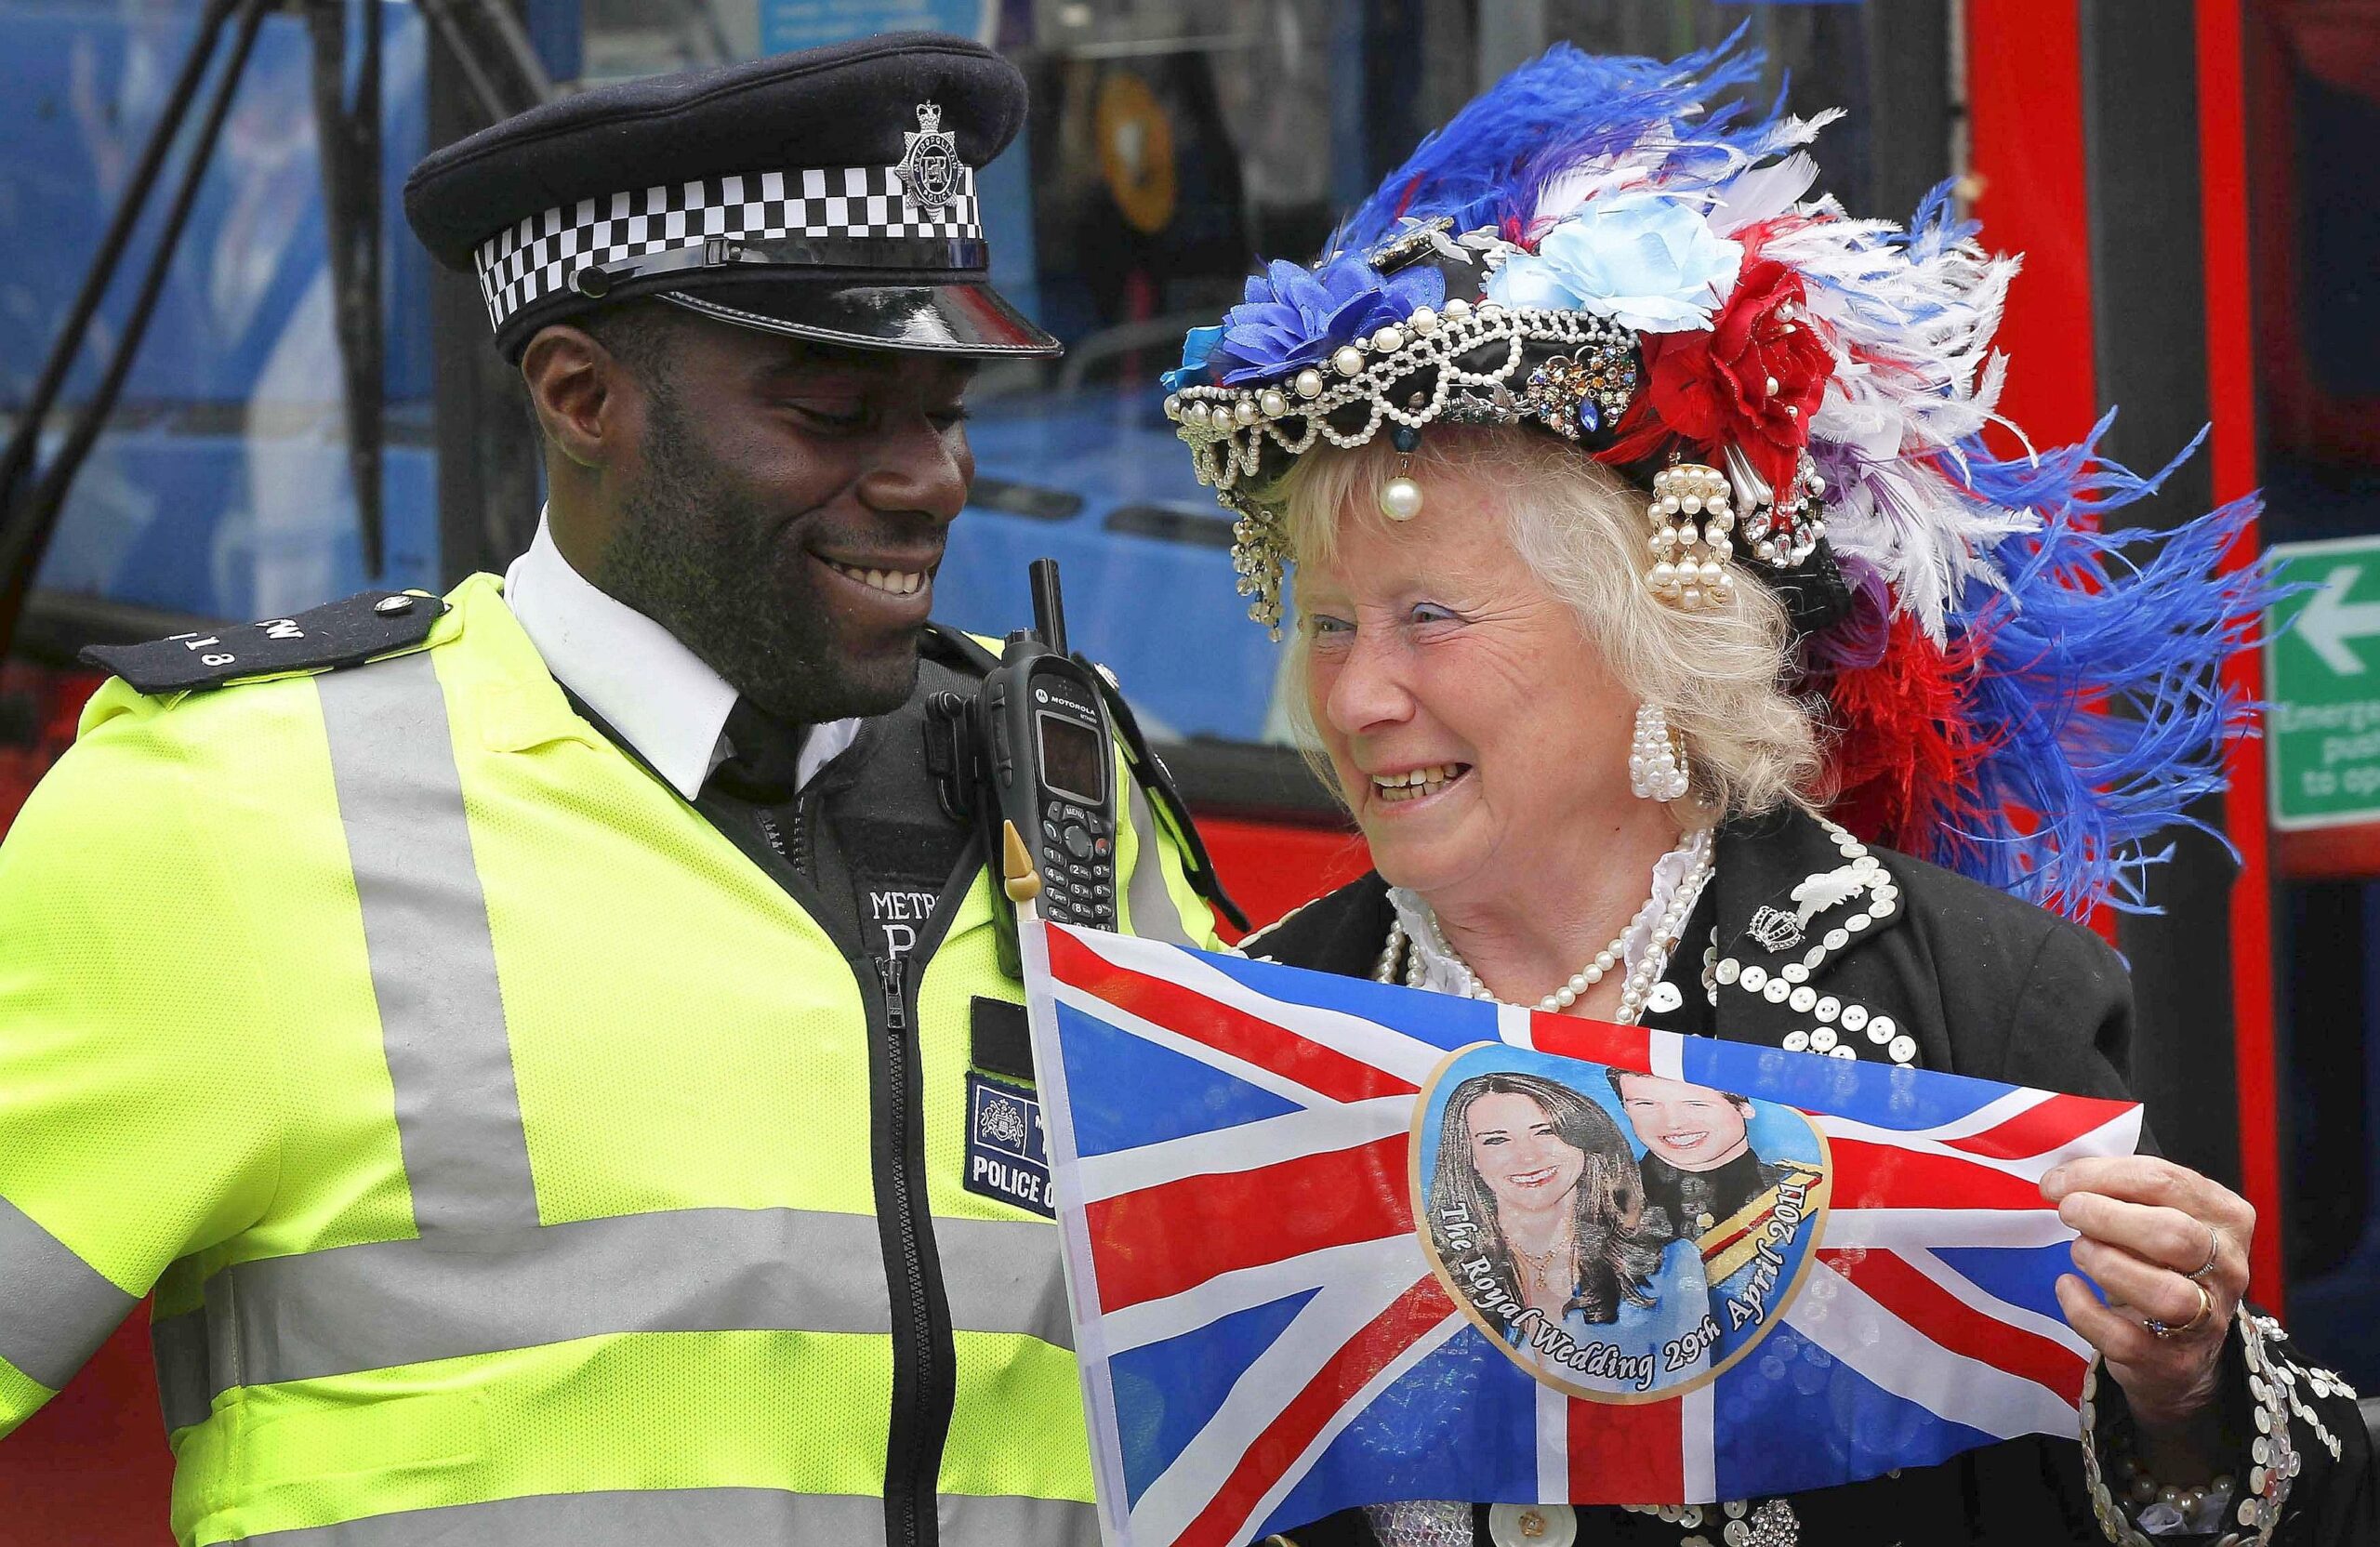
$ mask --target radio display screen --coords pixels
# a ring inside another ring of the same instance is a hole
[[[1104,787],[1104,747],[1096,729],[1046,711],[1038,714],[1040,779],[1054,791],[1090,807],[1100,803]]]

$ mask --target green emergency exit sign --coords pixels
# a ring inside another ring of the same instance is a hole
[[[2287,829],[2380,821],[2380,536],[2272,546],[2269,551],[2282,581],[2317,588],[2288,599],[2272,610],[2274,629],[2289,627],[2266,650],[2269,785],[2273,823]]]

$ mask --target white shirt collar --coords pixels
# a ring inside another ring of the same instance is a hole
[[[722,732],[738,693],[659,623],[609,595],[580,575],[558,549],[543,512],[533,544],[506,572],[505,601],[555,677],[588,705],[659,774],[690,801],[729,751]],[[811,727],[804,739],[796,778],[802,787],[855,739],[861,721],[854,718]]]

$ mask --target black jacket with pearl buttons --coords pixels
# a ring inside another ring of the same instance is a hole
[[[1889,851],[1868,851],[1832,825],[1792,810],[1720,828],[1713,879],[1689,924],[1667,978],[1678,996],[1659,995],[1647,1024],[1745,1042],[1897,1062],[1998,1081],[2091,1096],[2124,1098],[2132,1025],[2130,985],[2121,959],[2092,932],[1973,880]],[[1791,1498],[1801,1547],[2030,1547],[2130,1540],[2100,1527],[2080,1444],[2038,1436],[1985,1447],[1944,1464]],[[2257,1407],[2268,1407],[2265,1424],[2286,1432],[2301,1467],[2269,1531],[2230,1526],[2238,1541],[2308,1547],[2380,1541],[2380,1490],[2370,1437],[2346,1385],[2300,1363],[2279,1328],[2263,1318],[2231,1335],[2224,1401],[2242,1450],[2233,1475],[2249,1480]],[[1394,913],[1376,873],[1324,896],[1244,943],[1250,955],[1350,976],[1374,972]],[[1580,1511],[1578,1547],[1724,1542],[1728,1521],[1712,1506],[1702,1523],[1685,1525],[1610,1508]],[[1295,1547],[1376,1547],[1362,1513],[1351,1511],[1288,1534]],[[1793,892],[1815,880],[1818,898],[1851,893],[1803,920]],[[2101,1381],[2102,1432],[2120,1419],[2121,1395]],[[2235,1540],[2228,1536],[2154,1538],[2159,1544]],[[1484,1506],[1476,1512],[1476,1541],[1490,1542]]]

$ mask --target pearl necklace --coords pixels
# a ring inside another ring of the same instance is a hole
[[[1649,926],[1649,938],[1644,954],[1624,982],[1617,1022],[1631,1025],[1640,1016],[1712,870],[1712,831],[1704,827],[1687,839],[1690,866],[1663,907],[1657,885],[1626,931],[1560,987],[1536,1003],[1537,1012],[1560,1013],[1608,973],[1623,955],[1628,935]],[[1408,951],[1408,938],[1400,920],[1393,920],[1373,976],[1377,982],[1394,983],[1401,958],[1408,986],[1424,985],[1420,951]],[[1434,913],[1427,915],[1431,947],[1453,971],[1459,994],[1474,999],[1493,1001],[1494,996],[1446,939]]]

